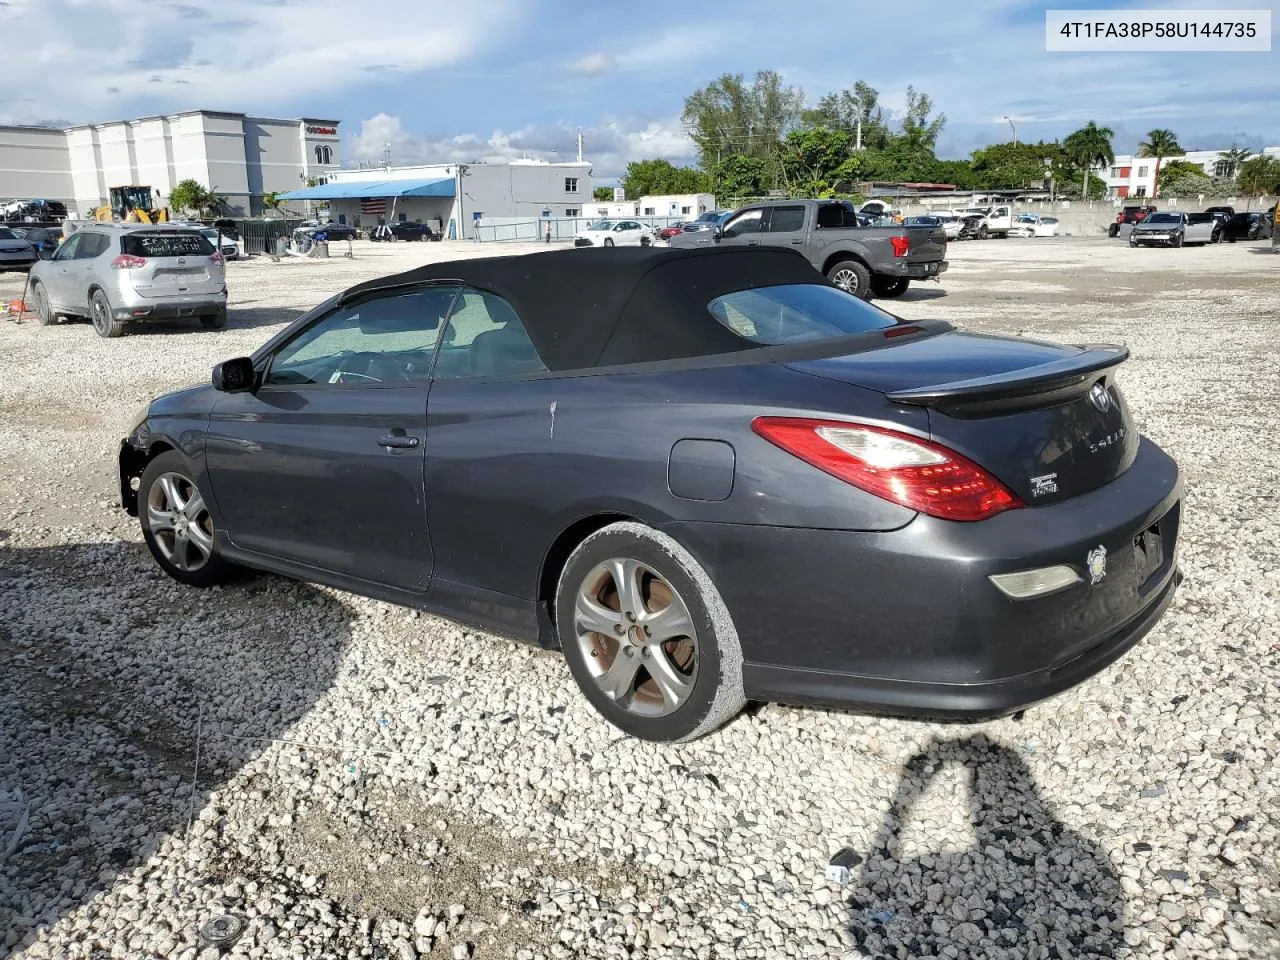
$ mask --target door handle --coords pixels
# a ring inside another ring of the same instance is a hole
[[[386,435],[382,436],[378,441],[379,445],[383,446],[389,449],[396,448],[414,448],[418,446],[420,442],[419,437],[407,436],[402,429],[396,428]]]
[[[751,241],[747,241],[747,245],[758,245],[759,242],[754,240],[749,240]]]
[[[791,241],[792,244],[799,245],[804,243],[804,238],[793,238]]]

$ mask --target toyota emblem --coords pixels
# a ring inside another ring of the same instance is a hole
[[[1091,401],[1096,408],[1101,412],[1106,413],[1111,409],[1112,403],[1112,399],[1110,393],[1103,382],[1099,381],[1092,388],[1089,395]]]

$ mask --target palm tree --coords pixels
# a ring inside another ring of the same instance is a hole
[[[1273,158],[1262,153],[1242,163],[1237,177],[1242,194],[1247,197],[1258,197],[1266,195],[1274,190],[1280,191],[1280,158]]]
[[[1108,164],[1115,160],[1111,144],[1114,133],[1110,128],[1097,126],[1093,121],[1089,121],[1085,126],[1067,136],[1063,142],[1064,151],[1072,160],[1083,168],[1082,199],[1087,199],[1090,171],[1096,164]]]
[[[1234,146],[1230,149],[1219,154],[1220,160],[1224,165],[1223,171],[1220,175],[1228,177],[1235,177],[1242,164],[1252,156],[1252,151],[1246,148],[1238,148]]]
[[[1165,157],[1181,155],[1185,152],[1177,141],[1176,135],[1173,131],[1162,128],[1150,130],[1147,136],[1147,140],[1140,143],[1138,156],[1143,157],[1155,157],[1153,198],[1159,197],[1159,177],[1161,160]]]

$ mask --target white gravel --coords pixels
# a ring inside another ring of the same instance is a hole
[[[690,745],[659,747],[622,737],[588,710],[559,658],[403,609],[266,575],[209,593],[184,589],[161,575],[116,502],[114,457],[127,414],[154,394],[205,378],[215,361],[251,350],[290,317],[338,288],[433,257],[494,253],[470,244],[356,245],[356,260],[231,264],[232,322],[216,334],[182,324],[103,342],[86,323],[46,328],[0,321],[0,857],[17,840],[0,867],[0,957],[215,959],[200,931],[241,932],[226,956],[261,958],[487,958],[1069,957],[1272,958],[1280,955],[1280,877],[1277,870],[1280,722],[1280,525],[1275,414],[1280,395],[1280,259],[1249,245],[1134,251],[1102,239],[954,244],[944,284],[919,287],[892,308],[906,317],[949,316],[967,327],[1075,342],[1122,341],[1134,350],[1121,380],[1141,428],[1181,461],[1188,484],[1181,563],[1188,577],[1161,626],[1114,668],[1024,716],[974,727],[912,723],[766,705]],[[856,854],[848,886],[825,881],[827,859],[846,845]],[[19,296],[21,277],[4,276],[0,299]]]

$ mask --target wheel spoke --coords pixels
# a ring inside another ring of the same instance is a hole
[[[171,475],[165,475],[160,478],[158,482],[165,496],[169,508],[176,513],[184,509],[186,502],[182,497],[175,477]]]
[[[577,599],[575,613],[577,626],[580,632],[593,632],[616,639],[618,632],[615,628],[622,623],[622,614],[607,608],[594,599],[580,593]]]
[[[640,581],[641,565],[635,560],[625,558],[609,560],[608,567],[615,584],[622,614],[632,613],[637,617],[645,610]]]
[[[188,568],[187,556],[188,542],[186,538],[175,534],[171,559],[174,564],[179,570],[186,571]]]
[[[686,700],[692,689],[692,681],[678,670],[662,647],[656,645],[648,649],[650,654],[646,662],[647,670],[662,694],[666,706],[669,711],[677,708]]]
[[[175,518],[172,512],[160,510],[149,504],[147,510],[148,525],[153,533],[174,530]]]
[[[213,545],[213,539],[203,528],[193,522],[187,529],[187,538],[201,555],[203,559],[207,559],[212,553]]]
[[[206,508],[202,496],[197,488],[193,487],[191,497],[182,508],[187,517],[194,525],[200,515]]]
[[[631,693],[640,663],[639,657],[634,654],[629,656],[619,650],[612,664],[606,672],[599,677],[597,681],[605,695],[615,702],[624,703]]]
[[[650,640],[655,643],[682,637],[691,637],[694,633],[693,623],[688,613],[678,598],[673,597],[672,601],[667,607],[655,613],[646,614],[641,620],[642,625],[646,627]]]

